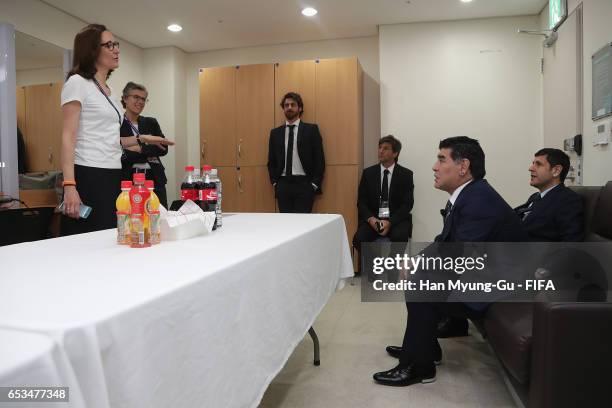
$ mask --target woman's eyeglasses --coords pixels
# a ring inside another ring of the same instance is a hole
[[[128,97],[130,97],[134,99],[137,102],[147,103],[149,99],[141,97],[137,95],[128,95]]]
[[[105,43],[101,43],[101,46],[106,47],[108,50],[112,51],[116,48],[119,49],[120,45],[121,44],[117,41],[109,41]]]

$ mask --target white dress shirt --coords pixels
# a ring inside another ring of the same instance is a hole
[[[388,183],[387,188],[388,186],[388,190],[389,194],[390,192],[391,181],[395,165],[395,161],[390,167],[386,168],[381,164],[380,165],[381,188],[381,193],[382,191],[382,184],[384,177],[384,170],[389,170],[388,179]]]
[[[292,165],[292,175],[299,176],[304,176],[306,175],[299,157],[297,145],[298,143],[298,130],[300,122],[300,119],[299,119],[292,123],[286,122],[285,135],[285,158],[286,158],[288,143],[289,139],[290,125],[295,125],[293,130],[294,136],[293,150],[292,154],[293,158]],[[286,159],[285,161],[285,166],[282,173],[282,177],[286,175]]]

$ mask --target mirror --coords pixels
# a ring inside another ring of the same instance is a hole
[[[21,199],[31,205],[57,205],[57,189],[61,167],[61,141],[62,121],[60,97],[65,75],[65,63],[68,59],[69,51],[21,32],[15,31],[16,104],[17,122],[19,187]]]

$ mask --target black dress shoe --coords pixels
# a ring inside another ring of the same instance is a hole
[[[375,373],[373,376],[374,380],[383,385],[396,386],[406,386],[417,383],[429,383],[435,381],[436,371],[434,364],[429,368],[418,367],[414,365],[403,367],[399,365],[394,368],[387,371]]]
[[[399,359],[401,355],[402,351],[402,347],[398,346],[387,346],[386,349],[387,353],[391,356]],[[435,351],[435,357],[434,364],[436,365],[440,365],[442,360],[442,351],[438,344],[437,347]]]
[[[459,337],[468,336],[468,323],[467,319],[463,318],[449,317],[445,317],[438,323],[436,337],[439,338],[444,338]]]

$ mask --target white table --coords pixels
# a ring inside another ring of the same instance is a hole
[[[209,235],[182,241],[168,242],[146,249],[133,249],[116,245],[114,230],[10,246],[0,248],[0,327],[41,332],[54,339],[67,355],[87,407],[257,407],[265,390],[309,328],[331,295],[353,271],[344,222],[339,215],[271,214],[237,214],[224,218],[224,227]]]
[[[60,404],[64,407],[77,407],[85,405],[79,391],[79,387],[67,357],[64,352],[52,338],[43,334],[14,330],[0,329],[0,387],[14,387],[18,389],[25,386],[36,387],[69,387],[72,392],[69,396],[70,402]],[[0,402],[0,406],[4,408],[17,407],[25,407],[28,403],[20,402]],[[37,402],[36,406],[41,408],[48,407],[57,407],[59,403],[45,402]]]

